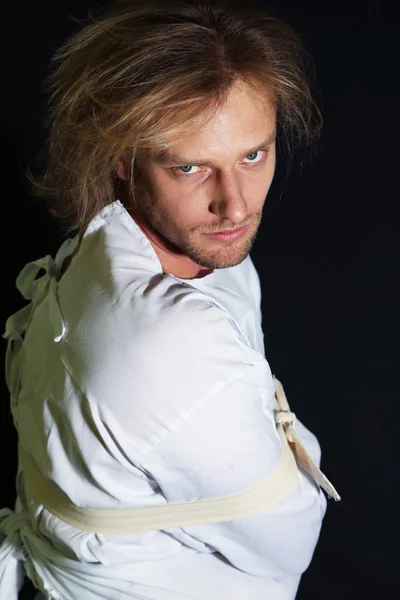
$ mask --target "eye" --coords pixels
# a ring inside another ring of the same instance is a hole
[[[179,174],[186,175],[191,175],[196,173],[200,171],[201,169],[200,167],[193,165],[183,165],[178,167],[177,166],[174,170]]]
[[[259,150],[252,153],[247,156],[246,156],[244,160],[245,164],[255,164],[261,162],[267,152],[264,150]]]

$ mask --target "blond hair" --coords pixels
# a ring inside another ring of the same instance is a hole
[[[307,76],[307,57],[297,36],[290,27],[272,15],[236,3],[213,0],[121,0],[98,19],[94,19],[60,48],[54,58],[54,70],[47,83],[51,93],[49,120],[51,125],[46,170],[40,178],[32,178],[36,195],[50,198],[50,211],[69,225],[68,230],[81,229],[106,205],[115,200],[117,179],[113,168],[121,157],[129,157],[134,167],[139,151],[167,148],[172,136],[182,131],[201,114],[222,102],[233,83],[238,79],[256,85],[275,101],[279,129],[289,151],[316,138],[320,127],[320,114],[311,94]],[[132,187],[135,176],[132,168]]]

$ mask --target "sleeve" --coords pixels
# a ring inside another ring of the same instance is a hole
[[[271,474],[281,458],[281,448],[273,414],[275,388],[269,365],[262,354],[246,344],[224,311],[205,300],[203,295],[180,286],[164,288],[160,285],[150,289],[141,310],[136,306],[133,317],[129,302],[120,303],[118,311],[95,320],[89,337],[84,331],[86,344],[76,343],[71,353],[76,373],[80,365],[85,365],[85,380],[82,385],[90,406],[96,405],[99,432],[123,463],[134,465],[147,475],[159,502],[170,502],[222,496],[243,491],[261,482]],[[255,576],[274,577],[300,574],[307,568],[317,541],[324,511],[324,498],[316,485],[299,472],[298,484],[291,494],[256,516],[233,521],[182,528],[168,532],[190,547],[217,552],[237,568]]]
[[[161,346],[170,350],[157,358],[162,362],[161,372],[166,375],[157,387],[157,393],[175,417],[175,425],[146,456],[141,465],[156,483],[165,499],[170,502],[222,496],[242,491],[259,483],[270,475],[277,465],[281,455],[281,447],[273,415],[274,385],[271,372],[267,362],[260,354],[247,347],[237,338],[233,327],[216,307],[207,307],[202,314],[188,320],[181,316],[169,332],[165,330]],[[326,503],[325,498],[315,484],[299,471],[298,485],[290,495],[258,515],[234,521],[188,527],[171,533],[190,546],[201,542],[219,553],[235,567],[255,576],[271,577],[301,574],[309,565],[319,534]],[[301,425],[302,439],[314,437]],[[165,414],[164,427],[173,422]],[[315,457],[319,447],[317,442],[311,452]],[[160,376],[160,369],[154,365],[154,371]]]
[[[158,484],[168,502],[219,496],[239,492],[260,482],[272,472],[279,459],[280,447],[271,419],[259,407],[261,396],[260,391],[238,381],[219,394],[212,404],[154,450],[147,458],[143,465]],[[188,527],[184,529],[188,536],[206,544],[222,555],[234,566],[252,575],[264,577],[272,577],[303,573],[308,566],[318,539],[324,508],[324,499],[311,481],[299,473],[299,481],[295,490],[286,498],[258,515],[234,521]]]

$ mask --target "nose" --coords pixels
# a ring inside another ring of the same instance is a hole
[[[240,179],[238,174],[226,173],[220,173],[216,179],[215,186],[213,193],[213,198],[209,207],[211,212],[220,218],[229,220],[233,223],[237,224],[243,222],[246,218],[248,214],[248,207],[241,188]]]

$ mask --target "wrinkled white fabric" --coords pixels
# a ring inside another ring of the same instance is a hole
[[[64,242],[53,262],[50,256],[25,266],[16,283],[30,304],[7,321],[7,380],[10,390],[12,410],[21,446],[41,471],[77,505],[95,508],[126,508],[225,495],[241,491],[264,480],[276,466],[282,453],[273,414],[274,382],[264,354],[260,310],[260,289],[257,274],[249,257],[237,267],[218,270],[204,278],[187,281],[164,274],[153,247],[118,201],[105,208],[90,224],[67,272],[60,278],[62,261],[75,250],[78,238]],[[317,486],[299,470],[298,485],[292,493],[259,515],[234,521],[169,530],[121,535],[102,535],[83,532],[63,522],[25,496],[21,472],[18,489],[19,503],[15,513],[0,514],[0,600],[16,600],[22,564],[46,598],[60,599],[221,600],[294,600],[301,574],[309,565],[318,537],[327,501]],[[317,464],[321,453],[316,438],[297,420],[295,431]]]

